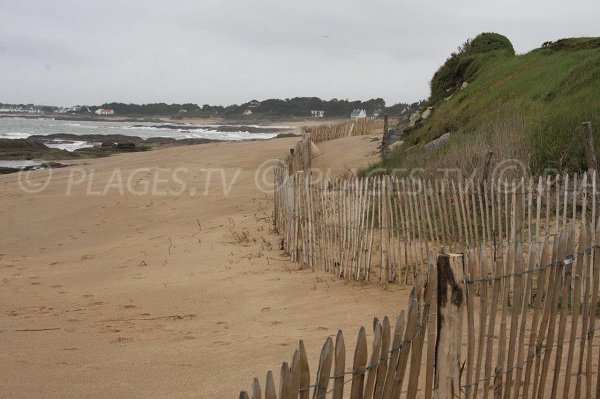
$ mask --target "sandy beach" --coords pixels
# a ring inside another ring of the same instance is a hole
[[[355,335],[361,325],[370,326],[373,316],[394,315],[406,307],[408,287],[349,284],[326,274],[307,270],[297,272],[279,248],[279,238],[271,229],[272,198],[255,185],[256,172],[266,160],[278,157],[298,139],[292,138],[260,142],[223,143],[181,147],[88,160],[68,168],[35,172],[25,176],[28,190],[44,188],[37,193],[26,193],[18,174],[0,176],[0,288],[0,397],[95,398],[177,397],[182,398],[233,398],[257,376],[272,368],[277,374],[282,361],[290,358],[299,338],[305,339],[310,365],[314,365],[324,339],[344,329],[348,346],[354,345]],[[364,135],[318,144],[323,153],[313,164],[336,174],[371,163],[376,157],[377,139]]]

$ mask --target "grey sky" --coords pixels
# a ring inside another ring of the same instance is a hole
[[[137,102],[184,102],[219,104],[241,103],[253,99],[311,96],[359,99],[383,97],[388,104],[425,98],[429,92],[428,83],[433,73],[459,44],[482,31],[494,31],[508,36],[519,53],[526,52],[545,41],[574,36],[599,36],[600,0],[526,0],[435,0],[424,2],[397,0],[294,1],[228,0],[165,1],[137,0],[66,1],[60,0],[0,0],[0,102],[38,103],[63,105],[98,104],[108,101]]]

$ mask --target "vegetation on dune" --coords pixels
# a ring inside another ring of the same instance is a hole
[[[473,39],[469,39],[452,54],[434,75],[431,81],[431,94],[430,101],[435,102],[442,99],[460,87],[464,81],[469,81],[475,74],[481,65],[481,55],[499,51],[502,55],[513,56],[515,52],[511,42],[504,36],[494,33],[482,33]]]
[[[427,104],[433,107],[433,115],[419,123],[405,134],[403,145],[398,148],[380,165],[386,168],[436,167],[458,167],[469,173],[483,163],[489,150],[494,152],[493,161],[497,162],[506,157],[521,158],[535,173],[550,169],[577,171],[585,169],[581,122],[590,121],[597,131],[600,125],[600,38],[576,38],[544,43],[541,47],[523,55],[516,55],[508,39],[498,34],[484,33],[460,47],[435,74],[431,83],[431,95]],[[450,131],[450,138],[442,147],[427,150],[424,145]],[[600,150],[600,136],[595,143]]]

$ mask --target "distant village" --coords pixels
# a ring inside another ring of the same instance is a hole
[[[312,97],[281,100],[271,99],[262,101],[254,100],[239,105],[217,106],[190,104],[167,104],[163,103],[139,104],[110,103],[97,106],[78,105],[69,107],[28,104],[0,104],[0,114],[41,115],[57,114],[105,117],[114,115],[125,116],[169,116],[182,118],[187,117],[235,117],[248,118],[273,117],[326,118],[349,118],[356,119],[381,117],[385,114],[392,116],[399,116],[407,113],[420,103],[408,104],[400,103],[387,107],[383,99],[374,99],[366,101],[353,101],[332,99],[328,101]]]
[[[109,108],[104,108],[81,106],[66,107],[46,106],[39,106],[31,104],[27,105],[18,105],[0,104],[0,114],[4,113],[13,114],[37,114],[39,115],[52,113],[61,114],[86,114],[107,115],[114,115],[115,113],[113,109]]]

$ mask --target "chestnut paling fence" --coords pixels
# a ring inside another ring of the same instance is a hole
[[[309,133],[313,142],[318,143],[325,141],[354,136],[368,135],[381,131],[384,127],[384,121],[381,119],[373,119],[364,118],[347,121],[342,123],[326,124],[312,126],[306,126],[303,128],[305,133]]]
[[[275,168],[274,223],[292,260],[301,266],[327,271],[347,279],[413,285],[408,309],[400,313],[393,326],[389,318],[374,319],[372,335],[360,328],[354,351],[346,350],[343,333],[325,339],[318,364],[311,377],[305,346],[301,340],[290,362],[281,364],[278,385],[270,370],[263,385],[255,378],[248,393],[242,390],[240,398],[433,398],[529,398],[600,397],[598,334],[598,293],[600,278],[600,254],[597,243],[600,227],[597,219],[597,172],[571,175],[479,181],[418,179],[383,176],[315,181],[310,170],[310,160],[293,163],[288,160]],[[299,145],[309,148],[309,135]],[[373,341],[367,345],[367,334]]]
[[[429,254],[423,280],[418,278],[410,296],[409,309],[401,312],[392,326],[388,317],[373,322],[372,344],[368,346],[365,328],[360,328],[353,353],[345,347],[344,334],[340,331],[335,338],[327,337],[320,353],[319,363],[311,375],[305,346],[301,340],[290,362],[281,364],[278,385],[270,370],[264,384],[254,378],[250,391],[241,391],[240,398],[345,398],[480,398],[533,398],[596,397],[600,394],[598,337],[600,325],[597,321],[600,268],[600,253],[593,243],[591,224],[569,225],[542,242],[523,245],[521,241],[509,239],[505,248],[494,253],[483,245],[460,254]]]
[[[597,177],[595,171],[590,174],[521,178],[510,181],[502,180],[477,182],[465,180],[413,179],[393,176],[349,177],[320,181],[315,180],[309,169],[297,170],[290,174],[288,167],[280,166],[275,171],[277,189],[274,195],[274,224],[283,241],[284,248],[300,266],[323,270],[347,279],[367,281],[376,280],[410,285],[427,265],[427,252],[443,249],[461,251],[482,245],[491,250],[506,249],[512,229],[522,243],[542,242],[544,238],[555,234],[569,224],[592,223],[592,231],[595,232],[597,200]]]

